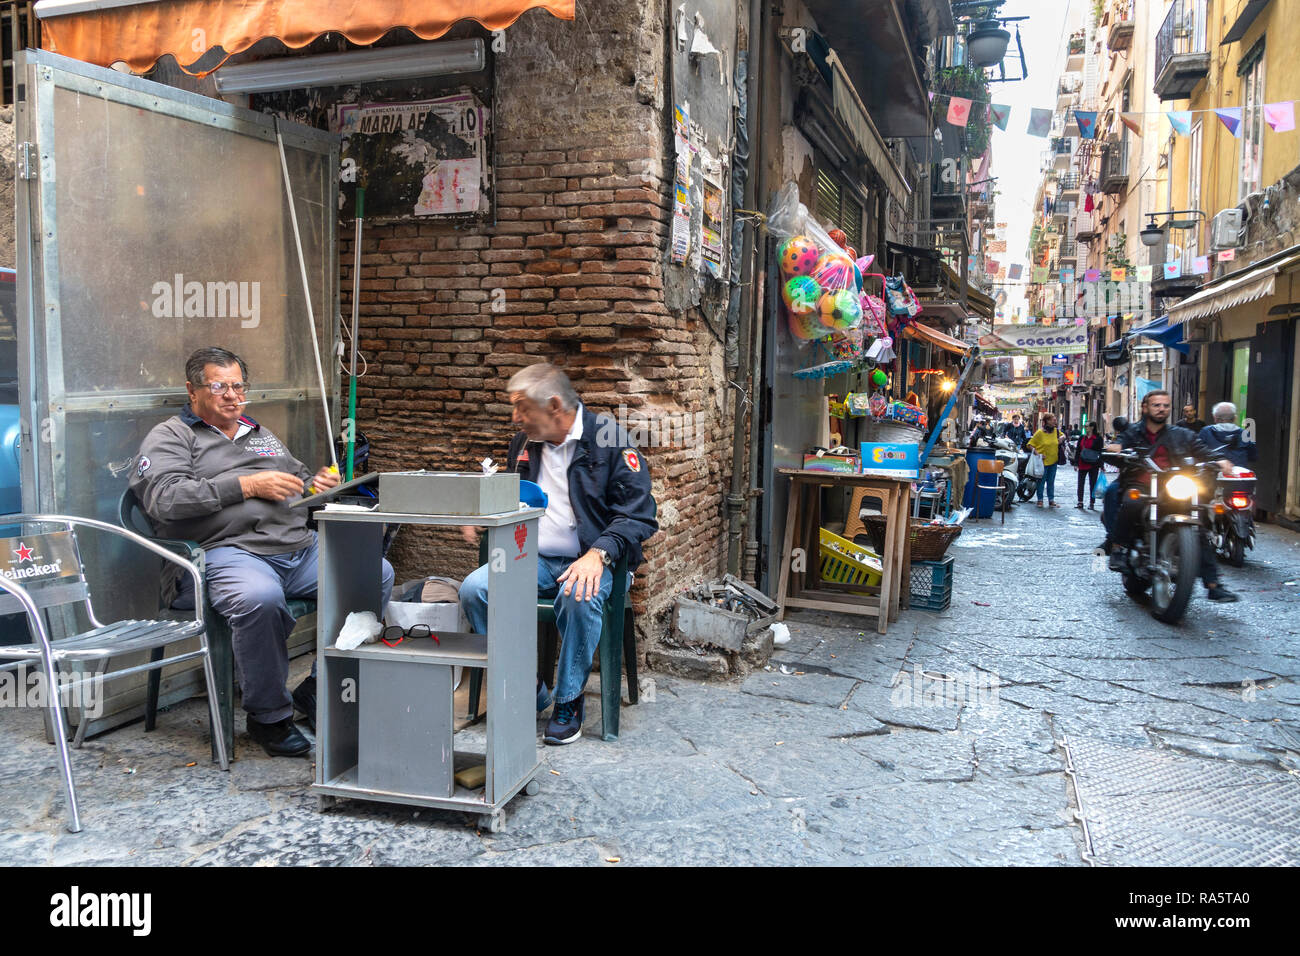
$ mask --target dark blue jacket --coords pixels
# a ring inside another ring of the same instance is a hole
[[[583,406],[582,434],[567,473],[570,501],[578,526],[577,531],[583,554],[594,547],[607,551],[615,562],[627,552],[629,570],[635,569],[643,559],[641,544],[657,532],[656,504],[652,496],[649,469],[644,456],[630,444],[626,432],[610,417],[597,415]],[[507,469],[519,473],[522,479],[538,483],[544,442],[528,442],[525,432],[518,432],[509,446]]]
[[[1220,447],[1224,449],[1222,456],[1237,466],[1244,467],[1257,458],[1256,444],[1245,440],[1243,431],[1238,425],[1231,423],[1217,423],[1213,425],[1208,425],[1199,432],[1200,439],[1212,449]]]

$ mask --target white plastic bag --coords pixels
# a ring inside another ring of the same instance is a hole
[[[338,637],[335,644],[336,648],[344,650],[354,649],[365,643],[372,643],[376,641],[382,630],[382,626],[373,612],[369,611],[349,613]]]
[[[1026,468],[1026,475],[1032,477],[1042,477],[1045,473],[1045,468],[1043,456],[1037,452],[1031,452]]]

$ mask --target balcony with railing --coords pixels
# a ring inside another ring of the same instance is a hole
[[[1080,187],[1080,178],[1078,173],[1072,171],[1061,175],[1057,180],[1058,196],[1059,197],[1078,192]]]
[[[1131,46],[1134,30],[1134,5],[1132,0],[1112,4],[1107,15],[1110,21],[1107,43],[1108,47],[1112,52],[1128,50]]]
[[[1100,230],[1095,214],[1090,212],[1084,212],[1077,215],[1075,226],[1075,238],[1082,243],[1092,240],[1099,234]]]
[[[1099,183],[1103,192],[1123,194],[1127,189],[1129,176],[1127,143],[1122,141],[1117,143],[1109,143],[1102,147]]]
[[[1211,60],[1206,41],[1205,10],[1206,0],[1174,0],[1156,37],[1155,50],[1155,78],[1154,91],[1161,101],[1188,99],[1199,81],[1208,75]]]
[[[1068,237],[1063,239],[1059,248],[1058,253],[1059,259],[1063,262],[1067,262],[1072,264],[1078,259],[1078,243],[1073,239]]]

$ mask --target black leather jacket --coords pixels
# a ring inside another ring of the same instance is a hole
[[[1167,425],[1159,434],[1154,443],[1148,440],[1145,422],[1139,419],[1123,431],[1117,439],[1122,448],[1134,451],[1144,456],[1150,456],[1153,450],[1159,447],[1165,448],[1171,458],[1193,457],[1201,461],[1215,459],[1210,447],[1194,432],[1176,425]],[[1140,477],[1145,471],[1134,466],[1124,470],[1121,477],[1126,481]]]

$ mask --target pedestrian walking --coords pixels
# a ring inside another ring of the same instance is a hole
[[[1044,507],[1044,492],[1050,508],[1060,508],[1056,502],[1054,486],[1058,463],[1066,457],[1064,447],[1066,440],[1057,426],[1057,420],[1054,414],[1048,413],[1043,416],[1042,427],[1027,441],[1029,447],[1043,456],[1044,473],[1037,487],[1037,507]]]
[[[1089,424],[1088,432],[1078,439],[1075,458],[1078,471],[1076,508],[1082,511],[1085,483],[1089,484],[1089,510],[1096,510],[1096,488],[1102,465],[1101,455],[1104,448],[1104,437],[1100,434],[1096,421]]]

